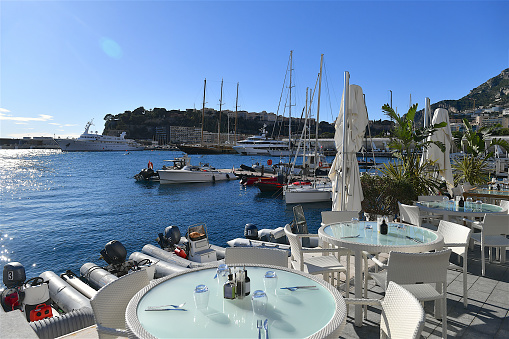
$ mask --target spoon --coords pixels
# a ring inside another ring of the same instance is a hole
[[[151,306],[147,307],[147,310],[156,310],[162,308],[168,307],[172,307],[176,309],[180,309],[187,303],[185,302],[179,305],[167,305],[155,306]]]

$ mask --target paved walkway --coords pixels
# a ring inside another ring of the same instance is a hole
[[[463,300],[463,274],[459,272],[448,270],[447,309],[448,336],[460,338],[509,338],[509,261],[504,264],[496,263],[486,263],[486,276],[481,276],[480,246],[475,246],[473,250],[469,250],[467,283],[468,289],[468,307],[464,309]],[[373,307],[368,307],[368,319],[364,320],[363,327],[355,327],[353,316],[355,307],[351,306],[346,326],[340,338],[379,338],[380,309]],[[426,322],[421,337],[428,338],[442,338],[442,322],[433,318],[433,302],[425,302]],[[380,299],[383,295],[383,290],[370,281],[369,286],[368,298]]]

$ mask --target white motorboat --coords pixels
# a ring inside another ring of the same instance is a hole
[[[159,180],[161,184],[184,183],[199,183],[220,181],[237,179],[234,172],[216,170],[208,164],[201,164],[197,166],[191,165],[191,160],[186,153],[183,157],[182,157],[167,161],[173,162],[173,166],[168,167],[164,166],[162,169],[157,171],[159,175]]]
[[[119,137],[103,135],[95,133],[89,133],[89,129],[92,124],[92,120],[86,124],[84,133],[77,138],[54,139],[62,151],[135,151],[139,151],[145,148],[140,144],[131,139],[125,139],[126,132],[122,132]]]
[[[283,194],[284,195],[286,204],[299,204],[303,203],[324,202],[331,201],[332,197],[332,187],[330,182],[318,183],[317,182],[312,184],[308,185],[291,184],[284,187]]]
[[[237,142],[237,144],[232,148],[238,153],[244,155],[273,155],[271,154],[279,155],[283,153],[288,152],[289,148],[289,143],[286,141],[276,140],[272,138],[266,136],[266,131],[265,129],[266,125],[262,127],[260,135],[248,137],[248,138]]]

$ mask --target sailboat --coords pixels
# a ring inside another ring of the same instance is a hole
[[[331,201],[332,197],[332,184],[328,181],[318,181],[316,177],[316,170],[314,170],[314,179],[312,185],[287,185],[284,189],[285,202],[289,204]],[[318,137],[319,115],[320,106],[321,84],[323,60],[323,53],[321,57],[319,79],[318,83],[319,83],[318,95],[317,110],[316,127],[314,151],[314,168],[317,169],[319,160],[318,153]],[[306,144],[304,142],[304,148],[306,148]],[[305,156],[305,149],[304,151],[304,158]],[[295,161],[297,157],[295,156]],[[305,131],[306,126],[304,128]]]
[[[176,147],[183,152],[189,154],[211,154],[232,153],[236,152],[229,146],[225,146],[220,144],[220,120],[218,126],[218,145],[205,145],[203,141],[203,131],[205,111],[206,80],[205,78],[204,83],[203,102],[202,113],[201,136],[201,140],[200,144],[196,145],[182,144]],[[222,97],[223,81],[221,81],[221,94],[220,105],[222,104]],[[220,106],[220,115],[222,107]]]

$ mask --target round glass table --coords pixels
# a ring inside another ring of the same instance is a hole
[[[346,305],[341,295],[333,286],[318,278],[305,273],[285,268],[266,265],[250,265],[245,267],[251,280],[250,285],[251,294],[242,299],[223,299],[223,285],[215,279],[216,267],[204,267],[190,270],[158,279],[137,293],[130,302],[126,310],[126,326],[130,337],[145,338],[162,338],[166,337],[193,338],[240,338],[247,337],[254,338],[258,336],[257,320],[267,320],[269,336],[275,338],[284,337],[293,338],[302,337],[321,338],[339,335],[346,321]],[[263,277],[267,271],[275,271],[277,276],[276,294],[267,291],[267,308],[262,314],[254,314],[251,304],[251,296],[255,290],[264,290]],[[193,297],[195,286],[205,284],[209,289],[208,309],[196,309]],[[186,311],[146,311],[150,307],[171,304],[179,305],[183,303]],[[279,288],[292,286],[316,286],[311,289],[300,289],[293,291]],[[261,336],[265,336],[264,329]]]
[[[460,207],[458,201],[447,200],[449,201],[429,201],[431,202],[421,201],[416,203],[420,210],[441,215],[448,221],[450,216],[455,216],[462,217],[467,216],[472,218],[481,217],[488,213],[508,213],[505,209],[500,206],[486,203],[469,202],[465,202],[464,206]]]
[[[498,200],[502,199],[509,200],[509,189],[507,189],[504,184],[500,190],[488,189],[490,188],[486,186],[482,187],[476,187],[472,188],[467,191],[463,192],[463,197],[468,197],[487,198],[488,202],[494,200]]]
[[[371,222],[359,221],[357,222],[343,222],[327,225],[323,225],[318,231],[319,238],[328,243],[353,250],[355,254],[355,298],[362,298],[362,252],[366,251],[370,253],[388,253],[392,251],[412,252],[412,253],[443,249],[443,237],[438,233],[428,229],[420,227],[399,223],[389,223],[388,234],[384,235],[380,234],[377,224],[377,222]],[[355,305],[355,326],[362,326],[362,312],[361,305]]]

